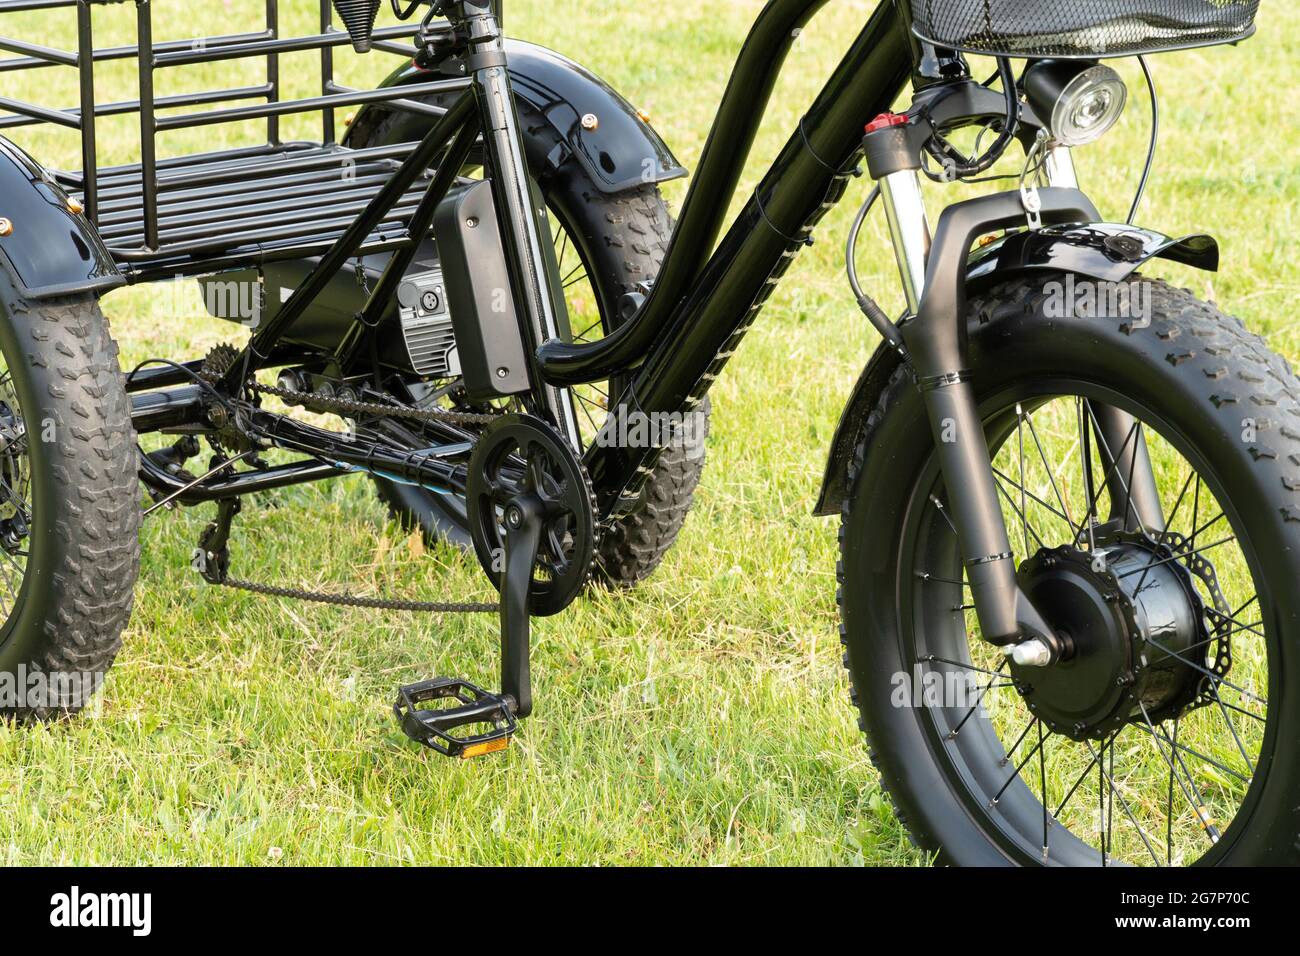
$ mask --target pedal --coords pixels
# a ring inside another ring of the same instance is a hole
[[[440,677],[399,688],[393,710],[406,736],[444,755],[466,759],[505,750],[517,726],[510,699],[486,691],[466,681],[452,678]],[[439,702],[442,706],[431,710],[417,706],[431,701]],[[458,734],[452,732],[476,727],[488,729]]]

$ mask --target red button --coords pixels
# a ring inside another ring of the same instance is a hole
[[[865,130],[868,133],[874,132],[883,129],[905,125],[909,122],[906,115],[886,112],[879,115],[866,125]]]

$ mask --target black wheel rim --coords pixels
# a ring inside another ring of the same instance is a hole
[[[0,619],[8,620],[17,608],[28,566],[28,542],[34,518],[31,500],[31,484],[30,437],[21,408],[13,377],[6,361],[0,357]]]
[[[1153,414],[1118,395],[1082,383],[1056,382],[990,400],[986,421],[1007,524],[1018,564],[1056,538],[1073,537],[1087,552],[1089,498],[1105,518],[1105,475],[1095,443],[1081,437],[1092,432],[1091,402],[1110,404],[1132,413],[1151,450],[1165,513],[1173,530],[1183,530],[1183,552],[1171,565],[1211,560],[1230,610],[1223,612],[1206,594],[1206,622],[1231,641],[1232,665],[1228,674],[1199,674],[1191,662],[1180,666],[1213,690],[1211,702],[1168,719],[1142,714],[1108,739],[1078,743],[1050,730],[1030,711],[999,653],[980,640],[935,465],[930,464],[910,511],[901,554],[899,606],[913,612],[901,630],[904,660],[914,663],[914,687],[939,686],[938,706],[916,701],[932,754],[986,836],[1020,861],[1072,865],[1179,865],[1220,860],[1248,820],[1262,781],[1259,756],[1270,752],[1276,734],[1267,705],[1273,675],[1275,628],[1257,556],[1218,480],[1197,451]],[[1093,492],[1085,491],[1084,450],[1093,462]],[[964,690],[958,705],[941,688]]]

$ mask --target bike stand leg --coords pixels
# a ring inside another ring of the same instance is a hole
[[[544,521],[544,510],[541,501],[530,494],[511,500],[504,509],[504,557],[505,569],[501,585],[500,624],[502,663],[501,694],[492,694],[464,680],[442,677],[399,688],[394,713],[408,737],[445,755],[466,758],[504,750],[516,728],[516,720],[530,715],[532,708],[530,669],[530,589]],[[451,731],[477,725],[489,728],[477,733],[457,735]],[[440,709],[422,709],[418,704],[438,700],[445,705]]]

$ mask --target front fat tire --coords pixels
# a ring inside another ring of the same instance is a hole
[[[139,562],[140,507],[135,437],[115,343],[94,296],[52,298],[36,302],[25,301],[6,283],[1,291],[0,348],[12,377],[29,437],[32,528],[27,544],[28,562],[21,589],[0,629],[0,672],[14,676],[32,673],[90,675],[90,681],[69,681],[53,699],[4,701],[0,715],[21,718],[45,718],[72,713],[84,707],[114,660],[130,615]]]
[[[1300,420],[1300,385],[1285,361],[1235,319],[1161,282],[1150,282],[1153,319],[1148,325],[1110,317],[1055,319],[1045,316],[1045,285],[1060,275],[1010,281],[972,299],[967,316],[975,388],[981,401],[1014,383],[1057,378],[1087,381],[1159,412],[1168,424],[1203,455],[1222,481],[1241,526],[1258,554],[1265,578],[1256,585],[1271,592],[1269,728],[1254,784],[1239,812],[1250,814],[1213,862],[1231,865],[1300,864],[1300,755],[1293,746],[1300,722],[1300,654],[1295,646],[1300,630]],[[891,675],[911,672],[904,649],[905,608],[898,608],[904,530],[923,471],[932,462],[933,448],[924,406],[907,369],[900,368],[871,411],[854,455],[840,533],[839,598],[846,666],[874,765],[914,841],[944,862],[959,865],[1034,865],[1039,859],[1018,856],[986,832],[961,797],[915,708],[891,706]],[[1254,418],[1257,441],[1242,440],[1242,419]]]

